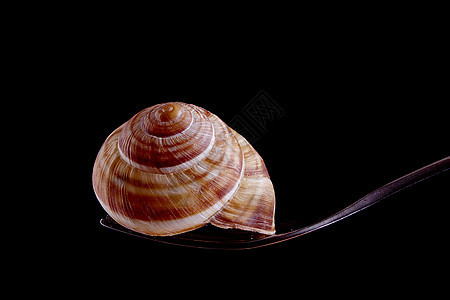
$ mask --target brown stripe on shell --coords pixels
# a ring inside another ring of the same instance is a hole
[[[114,202],[127,203],[127,206],[115,207],[114,211],[123,213],[128,217],[145,221],[154,220],[160,221],[170,218],[182,218],[211,206],[231,192],[238,182],[242,168],[243,160],[240,154],[240,148],[235,145],[224,145],[224,155],[220,156],[221,160],[215,160],[215,165],[210,165],[206,163],[200,163],[200,167],[204,170],[209,170],[199,174],[194,173],[192,169],[168,175],[148,174],[151,178],[163,178],[166,180],[157,188],[150,180],[150,184],[147,188],[142,182],[136,185],[136,178],[135,173],[145,173],[134,169],[134,173],[127,173],[121,175],[113,174],[110,183],[115,181],[117,185],[123,186],[123,190],[113,190],[116,194],[115,197],[121,197],[124,199],[114,199]],[[173,191],[177,189],[181,192],[174,195]],[[130,178],[134,178],[133,180],[129,180],[126,176]],[[159,203],[165,203],[160,206]],[[135,184],[131,184],[134,180]],[[112,198],[113,194],[109,197]]]
[[[214,158],[210,157],[189,169],[172,174],[176,177],[177,185],[185,185],[200,184],[204,183],[206,177],[211,177],[214,171],[218,174],[214,177],[220,176],[224,179],[239,176],[242,168],[242,159],[240,154],[240,148],[236,147],[236,141],[232,144],[227,138],[224,143],[219,137],[213,151],[214,153]],[[130,174],[116,173],[111,173],[112,179],[118,182],[127,182],[127,185],[134,190],[141,190],[144,194],[147,189],[154,191],[167,188],[172,183],[167,181],[168,178],[166,174],[156,174],[145,172],[131,167]],[[217,173],[217,170],[221,170],[221,173]],[[113,169],[109,165],[108,169]]]
[[[148,172],[157,172],[164,173],[173,171],[172,169],[164,170],[164,168],[170,168],[180,166],[180,169],[191,167],[189,165],[183,166],[183,164],[191,161],[195,164],[195,158],[200,157],[207,154],[213,143],[213,128],[208,119],[196,110],[191,108],[191,105],[176,103],[184,110],[190,110],[192,115],[192,124],[182,132],[177,131],[174,136],[160,137],[148,134],[147,128],[142,128],[143,120],[148,119],[147,115],[153,111],[154,107],[143,110],[126,123],[119,137],[119,148],[127,161],[135,167]]]
[[[165,148],[158,150],[165,151],[175,150],[172,148],[179,148],[183,146],[187,146],[192,144],[200,138],[210,138],[211,133],[211,126],[206,119],[197,118],[195,121],[195,125],[190,127],[184,132],[178,133],[176,137],[170,136],[162,138],[148,134],[141,126],[141,120],[144,116],[137,115],[127,123],[122,134],[123,136],[124,142],[128,139],[132,140],[144,148],[149,145],[158,146],[164,146]],[[122,149],[121,141],[122,136],[119,142]]]

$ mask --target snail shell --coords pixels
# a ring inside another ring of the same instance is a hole
[[[143,110],[117,129],[106,139],[97,156],[93,171],[93,187],[98,200],[107,213],[117,222],[123,226],[143,234],[160,236],[173,235],[193,230],[209,223],[222,228],[234,228],[268,234],[275,233],[274,220],[275,194],[263,160],[252,146],[243,138],[215,115],[204,109],[194,105],[178,102],[171,102],[153,106]]]

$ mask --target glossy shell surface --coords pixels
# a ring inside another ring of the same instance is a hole
[[[106,139],[97,156],[93,171],[93,185],[96,196],[104,209],[116,222],[132,230],[149,235],[165,236],[178,234],[198,228],[208,223],[223,228],[234,228],[268,234],[275,233],[274,223],[275,195],[272,184],[263,161],[254,148],[241,136],[229,127],[215,115],[200,107],[180,102],[171,102],[153,106],[143,110],[117,129]]]

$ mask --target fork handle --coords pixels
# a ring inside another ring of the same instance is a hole
[[[342,210],[318,222],[296,230],[283,234],[283,240],[306,234],[327,226],[345,218],[366,208],[400,191],[406,188],[422,181],[428,178],[450,169],[450,156],[430,164],[395,180],[379,188],[358,200]]]

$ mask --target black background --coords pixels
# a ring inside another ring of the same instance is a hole
[[[201,283],[233,284],[233,290],[248,286],[251,279],[255,289],[285,286],[296,288],[309,282],[340,279],[349,284],[364,283],[368,275],[383,274],[381,282],[395,284],[398,276],[410,280],[439,268],[445,260],[446,235],[434,217],[449,198],[448,174],[440,175],[393,196],[370,208],[333,225],[303,237],[272,246],[247,251],[224,251],[184,248],[147,241],[103,228],[98,222],[105,215],[94,194],[91,182],[92,169],[98,150],[111,132],[142,109],[155,104],[170,101],[182,101],[206,108],[227,122],[244,113],[245,106],[263,91],[285,111],[282,115],[269,121],[253,145],[264,159],[275,188],[277,220],[297,219],[306,225],[319,220],[341,209],[388,182],[449,155],[448,138],[448,78],[444,77],[449,68],[438,39],[423,35],[427,43],[417,43],[414,35],[391,38],[355,33],[348,36],[331,28],[321,31],[320,35],[274,35],[272,39],[249,32],[237,41],[225,36],[226,31],[205,33],[198,41],[187,32],[172,31],[170,35],[144,37],[121,31],[96,29],[61,46],[62,54],[54,69],[55,98],[61,98],[70,121],[64,120],[78,141],[66,147],[76,151],[76,180],[66,184],[72,204],[63,209],[71,221],[66,223],[67,234],[60,235],[65,242],[52,249],[54,255],[63,253],[62,261],[71,261],[72,272],[82,270],[91,283],[102,282],[112,294],[122,285],[126,288],[158,287],[192,281],[191,290],[201,289]],[[318,295],[326,288],[315,290]]]
[[[223,69],[227,76],[215,77],[219,70],[202,76],[185,74],[145,77],[129,75],[125,69],[98,74],[87,83],[95,86],[86,93],[93,103],[86,103],[87,136],[82,145],[87,154],[83,184],[86,193],[81,202],[84,209],[88,238],[84,250],[94,258],[101,254],[101,263],[110,268],[108,261],[116,259],[117,255],[127,257],[126,268],[130,264],[145,268],[147,263],[142,261],[150,253],[152,260],[170,261],[170,265],[201,268],[217,260],[225,262],[213,263],[219,268],[224,268],[230,259],[243,268],[265,268],[261,260],[283,265],[328,264],[343,268],[355,260],[373,267],[383,266],[387,258],[392,271],[408,268],[427,267],[428,261],[418,259],[413,265],[410,260],[422,255],[423,248],[439,250],[443,241],[432,236],[433,224],[423,222],[425,216],[432,215],[437,207],[449,199],[448,176],[439,176],[385,200],[367,210],[313,234],[281,244],[260,249],[238,252],[190,249],[153,243],[107,230],[99,225],[99,219],[105,216],[92,191],[90,179],[92,166],[97,152],[110,132],[144,108],[154,104],[169,101],[183,101],[204,107],[227,121],[244,114],[243,108],[262,90],[285,111],[282,116],[267,122],[266,133],[259,132],[259,138],[253,145],[265,160],[276,190],[277,202],[277,217],[284,220],[297,219],[307,225],[337,211],[375,189],[405,174],[449,155],[444,142],[446,119],[443,108],[444,102],[439,93],[439,84],[424,75],[423,69],[397,72],[367,64],[352,72],[345,66],[328,67],[310,77],[298,67],[299,74],[282,74],[284,68],[272,68],[262,61],[246,74],[237,68],[233,70]]]

